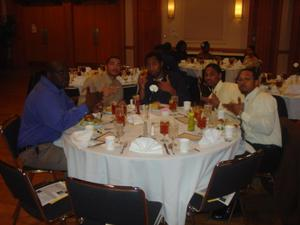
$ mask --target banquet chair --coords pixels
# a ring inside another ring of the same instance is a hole
[[[17,147],[18,142],[18,138],[21,121],[21,120],[20,116],[15,114],[15,115],[10,116],[7,120],[5,120],[1,126],[1,135],[2,133],[7,144],[8,149],[14,161],[14,163],[17,168],[21,168],[25,171],[28,172],[31,179],[33,178],[34,174],[39,173],[48,173],[52,174],[53,178],[56,179],[55,172],[60,172],[62,173],[66,171],[56,171],[43,168],[37,168],[24,165],[21,165],[23,164],[19,162],[19,155],[21,151],[22,150]]]
[[[0,161],[0,172],[8,188],[14,197],[18,200],[21,207],[30,215],[38,220],[43,222],[47,224],[53,223],[58,221],[65,225],[65,219],[71,215],[71,208],[70,201],[68,196],[58,199],[50,203],[42,205],[37,193],[37,189],[41,188],[45,188],[47,185],[55,183],[55,182],[33,186],[27,174],[22,170],[9,165],[2,161]],[[13,213],[13,225],[17,224],[19,213]]]
[[[80,224],[91,225],[101,224],[136,225],[150,225],[159,224],[162,219],[161,211],[162,207],[162,203],[159,202],[147,201],[144,192],[139,188],[135,187],[98,184],[67,177],[66,181],[68,190],[72,204],[73,212],[77,217]]]
[[[263,155],[261,149],[251,154],[243,155],[239,156],[232,160],[228,160],[220,162],[215,166],[206,191],[203,194],[197,193],[194,194],[191,199],[188,206],[187,213],[188,216],[193,216],[199,212],[211,212],[214,210],[224,207],[224,205],[221,201],[226,201],[226,196],[235,193],[231,200],[232,208],[229,218],[228,222],[230,222],[233,213],[238,202],[244,215],[244,210],[243,205],[241,201],[240,194],[241,189],[247,188],[247,186],[251,184],[252,180],[256,173]]]
[[[276,99],[277,104],[277,108],[279,117],[288,117],[288,114],[286,104],[284,100],[281,96],[275,95],[272,96]]]

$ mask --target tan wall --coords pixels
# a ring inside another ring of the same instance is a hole
[[[188,43],[188,47],[199,47],[201,42],[204,40],[208,40],[211,44],[212,48],[243,49],[247,46],[248,17],[249,5],[249,0],[244,0],[243,17],[240,21],[235,20],[233,15],[234,13],[234,0],[175,0],[175,18],[170,20],[167,16],[167,0],[162,0],[162,9],[163,14],[162,19],[162,42],[168,41],[175,45],[178,40],[183,39]]]

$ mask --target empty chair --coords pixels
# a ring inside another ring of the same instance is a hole
[[[26,173],[22,170],[11,166],[7,164],[0,160],[0,172],[8,188],[15,198],[19,201],[18,205],[22,208],[28,213],[35,218],[46,223],[47,224],[59,221],[64,222],[66,217],[71,211],[71,207],[70,202],[68,197],[63,198],[54,202],[50,204],[45,204],[43,207],[40,200],[38,197],[36,190],[37,188],[34,188],[29,178]],[[19,213],[14,213],[13,218],[13,224],[16,224],[18,217]],[[38,188],[45,187],[47,185],[38,185]]]
[[[192,215],[197,212],[211,211],[225,206],[220,202],[225,196],[235,192],[234,198],[233,196],[232,200],[233,208],[229,220],[230,220],[240,194],[240,189],[247,187],[251,182],[256,173],[260,163],[262,156],[262,151],[260,150],[248,155],[238,157],[232,160],[223,161],[217,164],[214,169],[207,188],[206,192],[202,195],[197,193],[193,195],[188,207],[188,215]],[[243,209],[242,204],[241,207]]]
[[[141,189],[134,187],[97,184],[84,181],[73,178],[67,178],[66,183],[71,200],[74,213],[79,220],[81,224],[108,224],[129,225],[150,225],[159,224],[162,217],[161,216],[162,203],[158,202],[147,201],[144,193]]]

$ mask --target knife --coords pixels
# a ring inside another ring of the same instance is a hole
[[[166,151],[166,152],[169,156],[171,154],[169,153],[167,145],[164,143],[164,147]]]

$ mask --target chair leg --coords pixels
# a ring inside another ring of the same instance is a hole
[[[234,202],[233,203],[232,209],[230,213],[229,217],[227,221],[227,223],[230,223],[234,212],[237,204],[238,198],[235,198]]]
[[[21,205],[19,201],[18,200],[15,211],[14,212],[12,218],[13,216],[13,225],[16,225],[18,219],[21,209]]]

